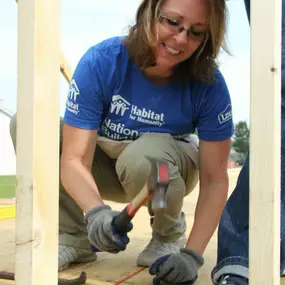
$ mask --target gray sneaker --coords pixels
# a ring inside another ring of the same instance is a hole
[[[173,253],[178,253],[180,250],[180,248],[185,246],[187,240],[185,235],[183,235],[175,242],[163,242],[156,240],[153,237],[151,240],[144,250],[141,252],[137,259],[137,265],[140,266],[144,267],[148,267],[157,259],[165,255]]]
[[[90,250],[82,249],[78,249],[73,247],[61,245],[59,245],[58,264],[58,271],[61,271],[68,268],[72,263],[82,263],[94,261],[97,259],[96,253],[94,253]]]

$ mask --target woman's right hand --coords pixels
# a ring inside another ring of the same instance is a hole
[[[126,249],[127,245],[130,241],[127,233],[131,231],[133,227],[133,223],[129,223],[125,233],[121,234],[117,233],[113,222],[114,218],[120,213],[112,210],[110,206],[106,205],[99,205],[87,212],[85,216],[85,220],[87,224],[88,238],[92,246],[91,247],[95,252],[98,251],[113,253],[117,253]]]

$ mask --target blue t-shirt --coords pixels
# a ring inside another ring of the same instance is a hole
[[[123,37],[114,37],[103,41],[90,48],[83,56],[76,67],[69,89],[64,118],[65,123],[79,128],[91,130],[97,129],[100,135],[115,140],[136,139],[145,132],[169,133],[176,138],[181,138],[195,132],[197,127],[199,139],[208,141],[223,140],[231,137],[233,133],[232,111],[230,95],[222,74],[217,69],[216,74],[216,81],[212,84],[208,84],[194,80],[190,80],[186,84],[174,80],[166,85],[156,85],[151,83],[129,57],[126,46],[122,42]]]

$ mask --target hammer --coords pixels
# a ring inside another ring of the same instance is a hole
[[[169,169],[167,163],[163,161],[152,158],[148,156],[144,156],[151,162],[151,170],[146,182],[146,183],[142,189],[123,210],[119,215],[115,217],[114,222],[115,229],[119,234],[126,233],[126,228],[129,223],[134,217],[137,212],[144,203],[149,199],[151,199],[151,207],[153,211],[158,211],[167,208],[166,192],[169,182]]]

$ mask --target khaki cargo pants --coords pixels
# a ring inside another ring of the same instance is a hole
[[[167,134],[145,133],[139,138],[127,146],[121,153],[117,159],[112,159],[104,153],[102,149],[97,145],[93,165],[92,172],[102,198],[107,201],[112,201],[122,203],[127,203],[140,191],[145,183],[150,170],[150,162],[144,157],[147,155],[154,158],[166,160],[169,164],[169,177],[170,183],[166,194],[168,201],[168,208],[166,212],[160,212],[151,217],[151,225],[154,237],[163,241],[174,241],[182,235],[186,229],[185,214],[181,211],[184,197],[192,191],[198,182],[198,172],[189,156],[171,136]],[[77,248],[89,248],[89,244],[83,214],[80,208],[60,184],[59,188],[59,243],[61,244],[73,246]],[[10,133],[16,151],[16,114],[11,118]],[[61,122],[61,137],[62,135],[62,120]],[[150,224],[150,219],[144,222]]]

